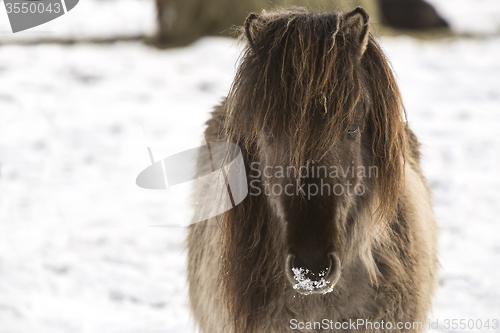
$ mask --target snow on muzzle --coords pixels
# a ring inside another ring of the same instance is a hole
[[[287,255],[285,267],[287,278],[297,292],[305,295],[316,294],[325,294],[332,291],[340,276],[341,270],[341,263],[336,253],[330,252],[324,259],[324,264],[318,265],[314,268],[310,267],[308,268],[304,263],[297,259],[295,255],[291,254]]]

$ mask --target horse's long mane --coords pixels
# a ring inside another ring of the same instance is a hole
[[[223,107],[225,140],[241,145],[247,164],[255,160],[259,134],[265,129],[282,138],[281,142],[288,145],[291,165],[301,166],[307,158],[318,160],[338,142],[339,137],[353,120],[357,105],[364,103],[369,109],[365,129],[371,138],[372,162],[379,170],[374,190],[380,201],[379,212],[381,217],[392,218],[397,207],[403,173],[406,139],[401,96],[391,69],[380,47],[371,35],[364,42],[359,40],[343,14],[334,13],[316,14],[297,9],[250,16],[245,23],[244,35],[248,43],[231,90]],[[285,284],[282,245],[267,203],[262,196],[248,198],[233,210],[225,213],[223,227],[224,250],[222,288],[231,316],[238,319],[235,324],[238,332],[252,329],[260,310],[269,309],[283,293]]]

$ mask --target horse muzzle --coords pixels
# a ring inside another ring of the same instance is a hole
[[[285,267],[287,278],[295,290],[301,294],[305,295],[318,294],[325,294],[332,291],[340,276],[341,270],[341,264],[337,254],[331,251],[326,257],[316,261],[313,265],[308,265],[291,253],[287,255]]]

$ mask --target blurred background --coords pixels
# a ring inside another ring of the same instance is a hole
[[[194,332],[187,304],[183,243],[190,212],[187,200],[164,191],[144,190],[135,185],[135,177],[151,163],[146,146],[151,146],[156,160],[201,144],[203,125],[213,107],[228,93],[242,48],[232,36],[249,12],[289,5],[304,5],[319,9],[350,9],[362,4],[372,16],[372,27],[394,67],[403,95],[410,124],[423,144],[423,168],[431,186],[439,231],[439,243],[442,272],[431,321],[439,323],[430,332],[500,332],[500,328],[446,330],[445,319],[500,320],[500,55],[500,0],[357,0],[347,1],[183,0],[84,0],[64,16],[41,26],[13,35],[3,4],[0,0],[0,333],[84,333]]]

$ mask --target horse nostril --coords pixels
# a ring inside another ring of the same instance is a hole
[[[340,276],[341,267],[339,258],[335,253],[331,252],[325,257],[311,261],[307,266],[303,260],[291,254],[288,255],[286,259],[286,274],[294,289],[303,294],[323,293],[327,293],[332,291]]]
[[[330,259],[327,255],[314,258],[306,260],[299,255],[294,258],[292,265],[292,270],[297,269],[302,270],[302,274],[308,278],[312,280],[319,280],[326,275],[330,267]]]

